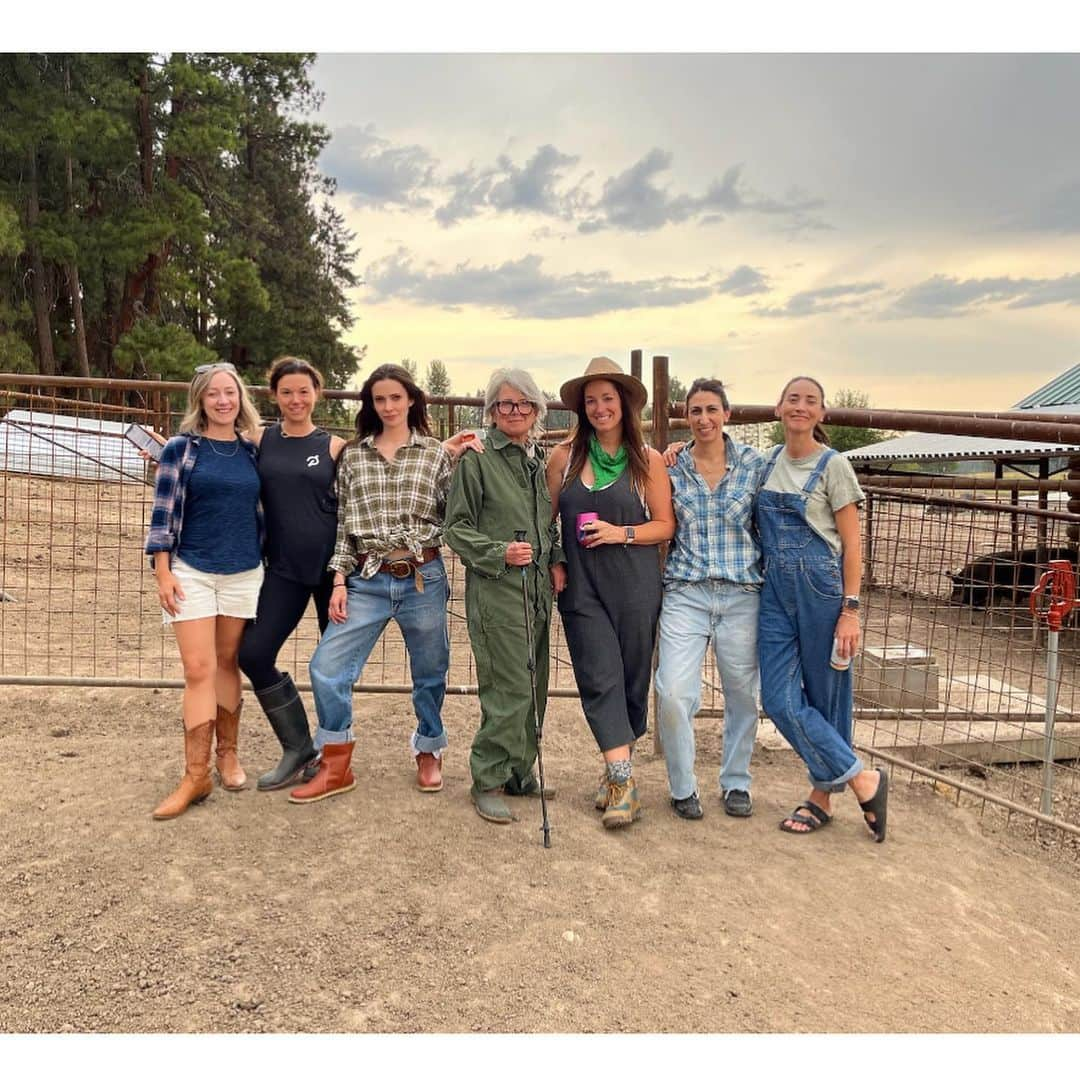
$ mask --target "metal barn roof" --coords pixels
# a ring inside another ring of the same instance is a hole
[[[1015,405],[1015,409],[1037,409],[1043,411],[1068,412],[1080,412],[1080,364],[1077,364],[1030,394]]]
[[[0,421],[0,470],[51,477],[66,477],[104,481],[145,483],[148,469],[134,446],[123,436],[127,423],[27,410],[10,410]]]
[[[1006,440],[932,433],[913,433],[848,451],[844,454],[853,464],[913,461],[970,460],[1006,458],[1010,460],[1037,459],[1048,456],[1062,456],[1080,453],[1080,446],[1037,442],[1028,440]]]

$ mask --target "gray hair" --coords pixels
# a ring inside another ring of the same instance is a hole
[[[533,378],[524,369],[500,368],[493,372],[489,380],[485,394],[484,411],[489,420],[493,422],[493,408],[500,389],[503,385],[508,385],[537,407],[536,417],[529,434],[536,439],[543,432],[542,423],[548,412],[545,398]]]

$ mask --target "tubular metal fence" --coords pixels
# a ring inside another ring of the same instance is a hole
[[[868,500],[863,519],[865,645],[855,664],[856,708],[855,741],[860,750],[960,800],[977,799],[984,812],[1031,831],[1058,852],[1080,853],[1080,641],[1072,618],[1059,634],[1053,748],[1047,755],[1048,630],[1029,610],[1030,591],[1052,558],[1076,563],[1075,535],[1080,516],[1067,511],[1066,494],[1079,484],[1012,485],[970,480],[970,490],[934,491],[925,477],[883,479],[862,477]],[[132,421],[170,433],[182,408],[182,392],[167,384],[97,385],[0,376],[0,684],[182,687],[179,658],[172,637],[162,626],[151,569],[142,551],[152,503],[152,481],[147,467],[126,446],[122,431]],[[463,570],[450,552],[451,693],[475,693],[475,674],[465,626]],[[409,692],[408,662],[400,636],[392,625],[365,666],[361,692]],[[284,649],[280,665],[305,686],[307,663],[319,635],[311,610]],[[576,698],[572,669],[556,614],[552,638],[552,694]],[[703,675],[702,750],[716,737],[722,697],[711,661]],[[479,401],[456,398],[434,400],[448,431],[477,424]],[[342,431],[359,395],[337,391],[319,422]],[[767,423],[741,427],[736,436],[761,447],[767,438]],[[767,721],[759,738],[778,739]]]

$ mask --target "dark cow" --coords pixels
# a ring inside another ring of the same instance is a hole
[[[1075,549],[1067,547],[1024,548],[1014,553],[1009,550],[980,555],[961,568],[946,573],[953,583],[951,597],[951,602],[986,609],[996,601],[1016,606],[1026,606],[1031,592],[1051,560],[1068,560],[1076,568],[1077,554]]]

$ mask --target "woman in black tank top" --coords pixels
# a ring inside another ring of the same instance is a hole
[[[605,769],[595,805],[604,812],[603,823],[608,829],[630,825],[640,814],[640,805],[631,772],[630,756],[633,743],[645,733],[652,655],[662,595],[658,545],[673,536],[675,525],[670,482],[660,454],[644,444],[639,415],[648,395],[643,384],[605,356],[591,361],[584,376],[563,384],[560,399],[577,414],[577,426],[571,440],[550,452],[547,474],[553,507],[561,516],[563,546],[567,562],[567,584],[557,600],[585,716],[603,756]]]
[[[299,623],[313,598],[321,632],[327,626],[332,574],[326,569],[335,541],[337,506],[333,492],[336,461],[346,441],[315,426],[311,419],[324,383],[320,372],[305,360],[287,356],[276,359],[269,372],[269,387],[282,415],[281,421],[256,433],[259,448],[258,467],[267,533],[265,552],[266,570],[255,619],[246,626],[238,660],[284,751],[277,766],[257,779],[258,790],[274,790],[291,785],[298,777],[314,775],[318,757],[311,738],[306,711],[291,676],[276,669],[277,654]]]

